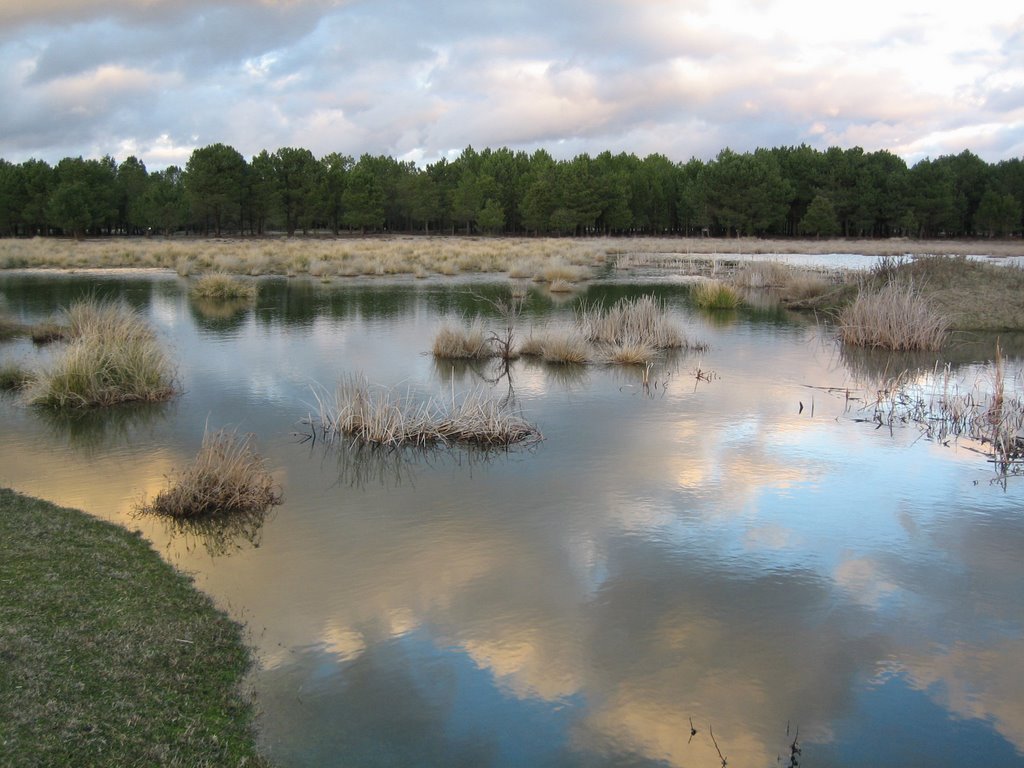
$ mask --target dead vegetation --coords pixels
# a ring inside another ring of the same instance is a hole
[[[204,433],[201,449],[192,463],[184,470],[168,478],[168,487],[157,494],[151,503],[140,505],[136,511],[178,519],[208,518],[225,515],[264,513],[272,506],[281,503],[281,493],[263,460],[253,448],[254,437],[250,435],[241,436],[230,429]]]
[[[393,389],[371,386],[363,376],[350,376],[343,379],[332,393],[315,391],[316,412],[303,421],[312,440],[321,439],[330,444],[348,437],[358,444],[394,447],[424,447],[468,445],[490,448],[507,447],[518,443],[539,441],[542,437],[538,429],[523,419],[506,400],[497,400],[478,389],[462,395],[451,394],[449,398],[419,397],[409,389],[403,394]]]

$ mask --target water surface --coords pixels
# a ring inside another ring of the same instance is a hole
[[[166,406],[69,417],[53,417],[0,397],[0,483],[137,529],[247,627],[260,662],[253,676],[265,749],[279,765],[719,766],[762,766],[788,763],[796,739],[802,766],[1024,765],[1024,488],[1019,477],[997,484],[986,458],[962,444],[928,442],[914,426],[877,430],[843,391],[908,361],[839,351],[827,327],[771,310],[709,315],[693,310],[684,286],[655,287],[685,332],[708,349],[672,356],[653,368],[646,391],[639,371],[625,368],[549,366],[521,359],[509,371],[517,405],[546,438],[532,449],[487,455],[471,452],[383,453],[301,442],[313,387],[359,371],[374,383],[443,396],[483,386],[494,371],[436,361],[426,352],[444,318],[487,311],[497,283],[263,281],[255,306],[196,305],[176,275],[114,276],[0,275],[0,308],[29,322],[87,293],[123,296],[150,318],[178,362],[184,395]],[[131,511],[196,454],[206,425],[254,432],[286,498],[263,524],[232,532],[180,531]],[[975,337],[944,355],[965,380],[982,377],[995,340]],[[533,291],[521,329],[571,316],[573,304]],[[23,341],[0,345],[0,358],[42,364],[49,353]],[[607,301],[642,290],[622,285],[592,285],[585,299]],[[1004,339],[1010,380],[1020,371],[1020,340]],[[494,386],[496,397],[509,393],[505,378]]]

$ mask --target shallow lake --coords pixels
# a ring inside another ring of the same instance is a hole
[[[264,279],[256,306],[197,305],[176,275],[0,274],[0,309],[28,322],[43,319],[82,295],[121,296],[145,313],[173,352],[184,394],[167,405],[60,418],[0,395],[0,483],[139,530],[247,627],[260,662],[252,677],[265,749],[280,766],[722,766],[789,765],[796,745],[801,766],[1024,765],[1024,477],[998,482],[987,458],[964,441],[932,442],[914,424],[878,428],[857,392],[908,360],[842,351],[826,327],[770,309],[711,315],[693,309],[685,286],[591,284],[582,297],[557,300],[533,287],[519,332],[572,314],[575,303],[657,292],[689,338],[708,347],[667,358],[652,368],[645,389],[640,370],[621,367],[564,367],[521,359],[494,385],[493,370],[436,361],[427,352],[445,318],[487,312],[501,282],[334,282]],[[545,435],[542,443],[489,455],[467,451],[375,452],[302,440],[316,385],[329,386],[353,372],[384,386],[442,397],[485,386],[506,397]],[[230,531],[178,530],[132,511],[194,457],[206,427],[250,431],[282,486],[285,500],[261,525]],[[983,380],[995,339],[968,337],[941,357],[964,382]],[[42,364],[54,350],[21,341],[0,344],[0,359]],[[1003,337],[1008,381],[1020,381],[1022,340]]]

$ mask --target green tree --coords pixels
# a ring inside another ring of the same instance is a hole
[[[929,237],[946,236],[957,229],[958,223],[955,200],[954,176],[952,168],[946,163],[939,163],[926,159],[917,163],[909,172],[910,209],[917,224],[919,237]]]
[[[362,232],[381,228],[385,222],[385,199],[380,180],[373,170],[373,158],[364,154],[348,175],[348,181],[342,196],[342,204],[344,209],[343,222],[348,227],[357,228]]]
[[[186,203],[182,170],[176,166],[171,166],[163,171],[155,172],[149,175],[148,182],[142,201],[143,215],[147,228],[152,227],[168,236],[186,223],[188,214],[188,207]]]
[[[119,226],[126,234],[137,234],[145,228],[143,198],[148,183],[148,174],[144,163],[134,156],[130,156],[117,166],[116,180],[117,184],[117,201]]]
[[[841,230],[834,206],[827,194],[819,193],[812,200],[799,224],[799,230],[801,234],[827,237],[837,235]]]
[[[354,164],[353,157],[334,152],[327,155],[321,159],[323,186],[323,194],[321,204],[321,212],[334,234],[338,234],[343,221],[343,195],[346,187],[348,175]]]
[[[48,219],[55,227],[73,235],[76,240],[80,240],[93,222],[93,215],[91,210],[88,185],[81,180],[61,182],[56,188],[50,198],[48,206]]]
[[[721,230],[726,234],[760,235],[772,228],[783,229],[792,188],[782,177],[777,160],[765,151],[740,155],[726,148],[707,166],[705,178],[709,211]]]
[[[0,236],[8,236],[17,235],[22,221],[22,212],[25,206],[25,191],[24,178],[20,167],[0,159]]]
[[[305,231],[310,224],[315,207],[317,195],[320,188],[320,175],[321,167],[309,150],[285,147],[277,150],[270,158],[274,169],[277,200],[283,215],[287,236],[293,236],[300,225]]]
[[[989,189],[981,197],[975,216],[975,223],[978,231],[992,237],[1004,237],[1014,232],[1021,220],[1022,214],[1022,203],[1010,193],[1000,193]]]
[[[490,197],[485,203],[480,212],[478,218],[478,222],[481,229],[488,234],[500,234],[505,225],[505,215],[504,210],[499,201]]]
[[[202,224],[205,233],[209,234],[211,225],[219,238],[224,226],[235,222],[241,224],[243,203],[245,198],[245,183],[248,166],[244,158],[232,147],[219,143],[194,150],[185,167],[184,184],[187,200],[193,217]]]

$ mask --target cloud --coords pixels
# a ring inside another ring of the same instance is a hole
[[[434,160],[467,146],[549,147],[557,155],[608,150],[710,158],[726,145],[738,150],[801,143],[887,149],[913,158],[959,141],[991,160],[1006,157],[1021,146],[1020,88],[1024,87],[1024,61],[1019,54],[1023,20],[992,0],[980,0],[975,12],[951,25],[941,10],[910,12],[873,0],[846,14],[840,26],[796,0],[699,2],[523,2],[380,3],[319,0],[221,0],[215,3],[161,0],[43,0],[0,8],[0,56],[12,114],[5,116],[0,155],[17,161],[33,153],[51,160],[99,147],[147,146],[168,135],[173,146],[225,142],[250,155],[285,144],[326,151],[383,153]],[[144,72],[154,82],[144,103],[97,101],[89,116],[70,118],[58,127],[44,125],[48,115],[72,112],[53,85],[77,82],[112,71]],[[51,98],[37,99],[33,92],[48,87]]]

